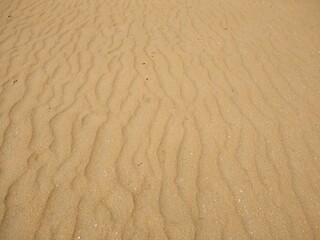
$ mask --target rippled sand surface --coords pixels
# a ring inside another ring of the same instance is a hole
[[[119,240],[188,239],[320,239],[320,2],[315,0],[45,0],[2,0],[0,4],[0,234],[0,240],[57,239]]]

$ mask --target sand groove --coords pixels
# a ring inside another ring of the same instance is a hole
[[[0,76],[0,239],[305,239],[320,239],[320,83],[319,74],[320,52],[320,4],[316,1],[259,1],[181,0],[173,1],[119,0],[84,0],[56,1],[15,0],[0,2]]]

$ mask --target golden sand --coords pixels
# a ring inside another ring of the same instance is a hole
[[[156,239],[205,239],[320,239],[320,0],[57,0],[1,0],[0,5],[0,147],[0,240],[89,239],[133,240]]]

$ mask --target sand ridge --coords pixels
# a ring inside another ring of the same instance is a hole
[[[317,0],[302,1],[286,0],[256,1],[238,0],[164,0],[158,1],[136,0],[15,0],[0,2],[1,19],[0,32],[0,239],[281,239],[320,239],[320,71],[320,4]]]

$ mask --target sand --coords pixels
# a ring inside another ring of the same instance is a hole
[[[130,239],[134,240],[153,239],[320,239],[320,2],[316,0],[148,0],[2,0],[0,4],[0,87],[0,240],[57,239]]]

